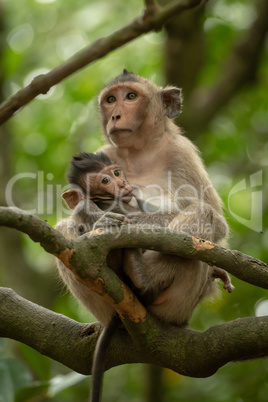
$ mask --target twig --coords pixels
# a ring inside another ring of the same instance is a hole
[[[153,7],[151,0],[146,3],[149,11],[134,20],[128,25],[104,38],[100,38],[90,46],[79,52],[66,62],[50,71],[49,73],[40,75],[34,78],[30,84],[16,93],[0,105],[0,124],[6,122],[13,114],[40,94],[46,94],[49,89],[63,80],[96,60],[101,58],[110,52],[116,49],[138,37],[153,30],[159,31],[165,23],[172,17],[181,13],[187,9],[192,8],[200,4],[202,0],[179,0],[168,4],[165,8]]]

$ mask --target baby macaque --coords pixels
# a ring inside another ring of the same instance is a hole
[[[144,206],[142,200],[136,199],[137,207],[128,205],[133,197],[132,188],[128,183],[121,168],[116,164],[114,164],[104,153],[100,152],[95,154],[89,153],[83,153],[73,158],[68,176],[68,180],[73,187],[62,195],[68,205],[73,211],[72,216],[57,223],[56,228],[69,238],[74,238],[98,227],[109,225],[119,225],[127,221],[123,214],[139,210]],[[118,324],[118,320],[114,310],[96,293],[77,281],[72,273],[63,265],[61,261],[57,260],[57,265],[62,278],[73,294],[86,308],[90,309],[93,313],[105,326],[98,341],[94,355],[92,372],[91,401],[99,401],[100,396],[105,357],[109,342]],[[123,257],[128,253],[137,261],[142,250],[126,250],[112,250],[107,257],[107,265],[115,271],[117,275],[134,289],[133,285],[123,271]],[[154,300],[157,296],[154,289],[144,292],[142,301]],[[100,208],[110,212],[103,213]],[[139,291],[135,289],[136,293],[140,296]]]
[[[96,154],[90,153],[83,153],[73,158],[68,175],[68,180],[72,187],[62,195],[67,204],[73,211],[72,215],[57,223],[55,227],[58,230],[68,238],[73,239],[98,227],[115,225],[117,226],[127,221],[124,214],[133,211],[138,209],[130,206],[129,203],[133,196],[131,192],[132,188],[127,182],[123,172],[117,164],[113,163],[104,153],[100,152]],[[57,259],[57,264],[61,277],[74,296],[100,320],[105,326],[109,323],[114,313],[114,309],[100,296],[82,284],[78,282],[72,272],[66,268],[62,262]],[[107,265],[115,271],[122,279],[126,279],[122,269],[122,250],[112,250],[107,257]],[[104,212],[101,208],[108,211]]]
[[[104,152],[90,153],[85,152],[73,157],[68,175],[68,180],[72,187],[71,189],[65,192],[62,196],[70,208],[74,209],[81,200],[86,198],[92,200],[103,212],[112,211],[121,214],[126,214],[132,212],[148,210],[152,212],[156,210],[156,207],[140,199],[132,193],[133,188],[129,184],[121,167],[117,164],[112,162],[108,156]],[[131,200],[133,205],[133,196],[135,200],[134,206],[130,205]]]

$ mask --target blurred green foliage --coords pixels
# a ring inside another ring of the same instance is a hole
[[[12,147],[10,158],[12,169],[9,177],[15,179],[10,189],[11,201],[20,208],[32,210],[52,225],[69,211],[64,211],[60,196],[66,185],[65,172],[72,156],[81,151],[95,151],[103,142],[98,116],[96,95],[109,79],[119,74],[125,68],[151,79],[160,85],[164,83],[163,66],[163,50],[165,42],[165,32],[147,34],[107,56],[62,82],[46,94],[33,101],[7,123]],[[230,246],[268,262],[268,219],[267,174],[268,158],[267,121],[268,55],[267,49],[261,56],[258,80],[235,96],[210,123],[209,127],[195,140],[200,149],[212,180],[224,201],[227,219],[231,227]],[[33,77],[54,68],[80,49],[126,24],[141,13],[143,2],[139,0],[120,1],[90,0],[67,1],[63,0],[19,0],[2,0],[4,20],[2,65],[4,78],[3,92],[6,97],[28,84]],[[27,401],[87,401],[89,381],[23,345],[14,353],[14,344],[3,340],[1,344],[0,375],[0,402]],[[163,371],[166,396],[165,401],[216,401],[231,402],[267,401],[268,389],[267,371],[268,367],[267,359],[252,362],[229,364],[212,377],[205,379],[186,378],[167,370]],[[231,45],[251,24],[255,16],[254,3],[248,0],[214,0],[208,3],[204,24],[207,46],[205,65],[200,76],[200,84],[212,86],[217,76],[219,64],[227,57]],[[236,289],[231,296],[224,291],[221,299],[210,303],[204,303],[196,309],[191,324],[193,328],[204,330],[221,322],[256,314],[255,305],[267,299],[267,292],[233,278]],[[142,365],[115,367],[105,374],[103,401],[141,401],[145,386]],[[51,274],[52,259],[24,236],[25,255],[31,268],[55,277],[55,286],[60,292],[54,304],[54,310],[84,322],[95,319],[66,294],[62,291],[55,274]],[[255,190],[262,199],[257,209],[252,202],[252,195]],[[262,217],[262,227],[254,221],[250,223],[253,213]],[[239,183],[246,186],[230,196],[232,189]],[[267,304],[263,303],[263,310],[267,315]],[[259,172],[258,180],[250,177]]]

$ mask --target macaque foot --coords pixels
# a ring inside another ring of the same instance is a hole
[[[232,293],[234,287],[231,282],[231,280],[229,276],[226,271],[222,269],[217,267],[213,267],[213,271],[212,276],[215,278],[219,278],[224,284],[224,288],[226,291],[227,289],[229,293]]]

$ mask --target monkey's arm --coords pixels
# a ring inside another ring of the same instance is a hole
[[[132,212],[127,214],[127,218],[131,220],[133,224],[148,224],[153,226],[166,227],[167,227],[172,220],[177,216],[177,213],[172,211],[173,212],[163,212],[159,211],[153,212],[145,212],[137,211],[132,213]]]
[[[187,233],[191,235],[215,242],[218,242],[228,236],[228,226],[224,217],[207,203],[195,202],[181,210],[168,212],[137,212],[128,214],[126,218],[130,219],[133,223],[142,224],[151,224],[149,225],[164,227],[178,231]]]

